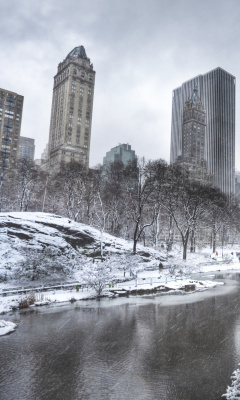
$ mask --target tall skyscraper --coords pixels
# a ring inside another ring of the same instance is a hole
[[[177,161],[178,157],[183,155],[183,145],[182,138],[184,104],[191,96],[195,86],[197,86],[199,95],[206,113],[205,149],[205,153],[204,157],[207,163],[207,170],[213,177],[213,184],[218,187],[225,193],[229,195],[235,191],[235,77],[221,68],[217,68],[203,75],[199,75],[192,79],[182,84],[183,85],[173,91],[172,110],[171,149],[170,161],[173,163]]]
[[[95,78],[95,72],[89,58],[87,56],[83,46],[79,46],[74,48],[58,66],[58,71],[54,78],[52,105],[49,138],[49,167],[50,171],[58,171],[62,162],[78,161],[83,162],[87,167],[89,163],[90,142],[91,134],[92,114]]]
[[[0,156],[0,173],[3,180],[5,172],[15,168],[16,166],[18,156],[19,142],[21,127],[23,104],[24,97],[8,90],[0,89]]]

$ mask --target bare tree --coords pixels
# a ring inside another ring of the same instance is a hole
[[[77,221],[81,221],[82,219],[83,201],[86,189],[86,169],[84,165],[80,163],[75,162],[71,162],[67,164],[62,163],[60,172],[52,178],[55,182],[53,191],[54,189],[58,194],[58,208],[62,209],[62,213],[72,220]]]
[[[167,168],[166,163],[162,160],[145,162],[145,160],[141,159],[129,165],[126,169],[125,175],[126,183],[126,192],[128,199],[128,211],[134,224],[133,233],[133,254],[136,254],[136,250],[137,244],[141,236],[144,232],[146,228],[152,226],[158,216],[160,203],[159,202],[159,194],[164,181]]]
[[[18,165],[17,172],[12,181],[12,185],[14,185],[13,200],[15,204],[15,209],[27,212],[31,203],[34,199],[35,191],[39,175],[39,171],[37,167],[33,162],[26,159],[22,159],[18,161]]]
[[[168,180],[165,186],[165,194],[162,205],[168,211],[169,215],[173,220],[181,236],[183,247],[183,259],[186,260],[187,254],[187,248],[190,235],[194,236],[201,220],[206,216],[211,214],[211,206],[216,203],[219,197],[219,189],[214,188],[209,185],[204,185],[200,182],[189,179],[188,172],[179,168],[179,166],[171,166],[169,169]]]

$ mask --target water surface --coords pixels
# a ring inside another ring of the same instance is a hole
[[[228,285],[192,295],[179,295],[134,297],[109,300],[79,302],[72,305],[41,308],[35,311],[18,312],[3,317],[18,323],[16,332],[0,339],[0,400],[79,400],[116,400],[124,399],[139,400],[201,400],[220,399],[230,381],[230,376],[240,360],[240,278],[238,273],[218,275]]]

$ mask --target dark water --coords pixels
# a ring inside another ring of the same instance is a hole
[[[110,400],[114,399],[149,400],[153,399],[172,400],[201,400],[220,399],[230,381],[230,376],[240,361],[240,278],[238,274],[219,276],[228,284],[221,288],[194,295],[136,298],[82,302],[72,305],[41,309],[4,316],[3,318],[19,323],[16,333],[0,338],[0,400],[72,400],[83,399]]]

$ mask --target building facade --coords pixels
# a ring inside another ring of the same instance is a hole
[[[114,162],[121,162],[125,165],[126,165],[130,162],[134,161],[136,158],[135,151],[131,150],[131,146],[128,144],[119,144],[119,145],[113,148],[108,152],[107,152],[105,157],[103,159],[103,166]]]
[[[189,177],[195,180],[197,180],[203,183],[212,182],[211,176],[207,171],[207,165],[205,157],[206,113],[200,98],[198,95],[198,89],[195,84],[191,97],[185,103],[183,112],[182,127],[182,154],[177,158],[176,162],[189,171]]]
[[[235,173],[235,194],[237,202],[240,203],[240,171],[236,170]]]
[[[16,168],[17,164],[19,145],[19,140],[20,136],[21,128],[23,105],[24,97],[14,92],[9,91],[4,89],[0,89],[0,152],[1,156],[0,165],[1,176],[3,177],[5,172],[10,170]]]
[[[74,48],[58,66],[58,71],[54,78],[54,83],[49,137],[48,166],[50,171],[58,171],[62,162],[68,162],[73,161],[82,162],[88,167],[89,163],[89,159],[91,132],[93,103],[95,77],[95,72],[89,58],[87,56],[83,46],[79,46]]]
[[[20,159],[26,159],[33,162],[34,161],[35,147],[35,139],[30,138],[26,137],[20,136],[19,150],[18,157]]]
[[[177,161],[178,157],[183,155],[184,150],[183,135],[183,130],[184,126],[183,119],[184,107],[185,103],[191,96],[196,85],[198,88],[198,92],[206,112],[206,121],[204,159],[206,160],[207,170],[212,177],[214,185],[218,187],[225,193],[229,195],[235,192],[235,77],[221,68],[217,68],[207,73],[196,77],[182,84],[183,85],[173,91],[172,110],[171,143],[171,147],[170,162],[173,163]]]

